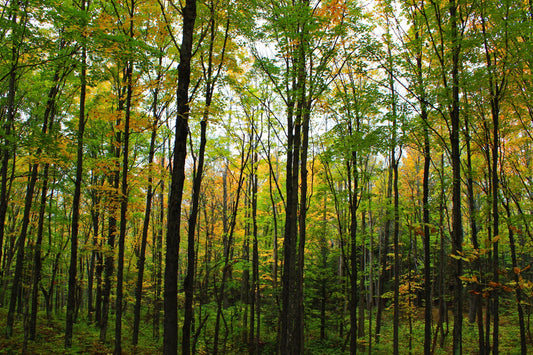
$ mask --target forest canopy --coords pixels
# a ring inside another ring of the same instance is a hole
[[[533,10],[531,1],[494,0],[392,0],[364,2],[349,0],[73,0],[1,0],[0,9],[0,351],[25,353],[304,354],[405,353],[527,353],[533,342],[530,326],[533,296],[533,77]]]

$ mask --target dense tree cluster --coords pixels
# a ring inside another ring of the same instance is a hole
[[[533,218],[533,9],[528,1],[448,0],[389,0],[364,3],[347,0],[294,0],[288,1],[156,0],[3,0],[0,6],[0,274],[1,348],[56,352],[58,347],[80,352],[252,354],[357,353],[526,353],[531,346]]]

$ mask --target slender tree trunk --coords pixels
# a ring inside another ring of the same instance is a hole
[[[357,224],[358,187],[359,179],[357,161],[357,151],[352,151],[348,168],[349,199],[350,215],[350,242],[351,246],[350,251],[350,317],[350,353],[354,355],[357,351],[357,308],[358,304],[357,273]],[[353,182],[352,179],[352,172],[353,174]]]
[[[227,228],[228,228],[224,253],[224,261],[222,273],[222,277],[219,289],[217,293],[217,311],[215,323],[213,354],[218,355],[219,334],[220,330],[220,320],[223,319],[222,312],[226,284],[230,274],[229,268],[230,270],[229,264],[231,252],[230,249],[233,244],[233,238],[241,193],[244,180],[244,172],[249,156],[250,152],[245,153],[245,143],[243,139],[243,145],[241,155],[241,164],[237,183],[236,196],[232,207],[230,220],[228,222]]]
[[[523,294],[520,285],[521,270],[518,266],[516,251],[516,246],[514,236],[514,229],[512,225],[508,223],[508,230],[510,247],[511,251],[511,255],[513,271],[513,277],[516,284],[515,289],[517,308],[519,324],[520,334],[520,343],[521,355],[527,355],[527,342],[525,325],[524,318],[524,313],[522,305]],[[508,199],[503,205],[507,213],[508,221],[511,219],[511,216]]]
[[[368,324],[368,355],[372,354],[372,321],[374,294],[374,267],[373,256],[374,250],[373,231],[373,227],[372,198],[372,193],[371,184],[369,180],[367,180],[368,188],[368,200],[369,222],[370,225],[369,242],[370,247],[369,252],[369,263],[370,267],[369,272],[369,285],[368,308],[369,319]]]
[[[419,99],[421,118],[423,125],[424,142],[423,148],[424,160],[423,183],[423,198],[422,202],[423,218],[423,231],[424,261],[424,298],[425,304],[424,327],[424,354],[427,355],[431,354],[432,313],[433,305],[431,293],[433,284],[431,281],[431,254],[430,245],[431,241],[430,228],[430,211],[429,200],[430,194],[429,183],[431,159],[430,139],[429,132],[428,112],[426,98],[427,97],[424,85],[422,66],[423,47],[420,40],[420,30],[417,20],[414,21],[415,33],[415,41],[419,42],[416,55],[418,87],[417,88]]]
[[[161,296],[162,266],[162,249],[164,229],[164,221],[165,211],[164,207],[165,185],[165,181],[163,178],[160,182],[159,205],[158,227],[154,243],[153,256],[155,267],[155,278],[154,282],[155,286],[154,296],[153,337],[155,339],[159,339],[160,329]],[[161,162],[162,171],[165,167],[165,159],[163,158]],[[165,144],[163,141],[163,157],[165,157]]]
[[[292,68],[295,72],[293,82],[292,98],[288,101],[287,126],[288,139],[287,143],[286,212],[284,247],[284,264],[282,278],[282,291],[281,348],[286,350],[288,354],[299,354],[303,352],[303,280],[304,250],[306,234],[307,182],[307,145],[309,125],[310,107],[306,92],[306,70],[305,66],[306,56],[305,52],[307,25],[305,21],[298,24],[300,41],[294,53],[296,57]],[[302,4],[309,4],[302,0]]]
[[[452,197],[452,254],[462,253],[463,232],[461,204],[461,169],[460,130],[459,71],[461,46],[459,40],[457,21],[457,7],[456,0],[450,0],[449,5],[451,42],[452,64],[451,77],[452,81],[451,88],[452,92],[450,114],[451,127],[450,138],[451,148],[452,184],[453,188]],[[457,355],[462,353],[463,299],[463,289],[462,282],[459,278],[463,273],[463,264],[461,259],[457,257],[454,261],[453,277],[454,281],[454,317],[453,340],[453,353]]]
[[[87,83],[86,74],[86,50],[84,46],[82,49],[82,60],[80,76],[81,83],[80,96],[80,104],[79,108],[77,144],[76,176],[72,210],[71,244],[70,259],[68,289],[67,314],[65,336],[65,348],[70,348],[72,345],[73,328],[75,315],[77,281],[76,283],[78,242],[81,190],[83,171],[84,133],[86,120],[85,113],[86,87]],[[81,0],[81,10],[85,12],[86,0]]]
[[[153,116],[152,129],[148,159],[148,171],[147,190],[145,210],[141,240],[140,253],[137,262],[137,277],[135,293],[134,320],[132,342],[133,345],[137,345],[138,341],[140,321],[143,284],[146,255],[145,257],[149,229],[150,225],[150,218],[152,209],[153,191],[153,171],[152,166],[155,153],[155,146],[157,134],[157,130],[159,121],[158,106],[158,98],[159,88],[154,89]],[[159,74],[156,80],[158,84],[161,78],[161,74]],[[161,58],[159,63],[161,66]]]
[[[206,99],[206,108],[204,111],[204,116],[201,122],[201,128],[200,149],[198,155],[198,166],[195,172],[193,183],[192,204],[188,224],[188,259],[187,272],[184,283],[185,295],[185,310],[183,330],[182,354],[186,355],[190,354],[191,327],[194,315],[193,308],[194,286],[196,268],[195,247],[195,232],[197,221],[199,205],[199,201],[204,165],[205,148],[207,140],[206,136],[208,115],[211,99],[210,95]]]
[[[384,285],[388,278],[387,271],[387,264],[390,236],[390,225],[391,221],[389,209],[391,203],[393,180],[392,181],[393,175],[392,163],[391,161],[388,170],[388,176],[386,196],[385,219],[383,231],[383,235],[380,239],[380,266],[379,264],[380,272],[378,278],[378,283],[376,299],[377,299],[376,321],[375,338],[376,343],[380,342],[382,320],[383,302],[382,297],[384,290]]]
[[[207,140],[207,126],[215,84],[218,78],[224,60],[224,56],[229,27],[229,19],[226,26],[226,34],[224,38],[224,43],[221,52],[221,62],[215,73],[213,60],[214,46],[216,35],[215,6],[212,1],[210,5],[211,13],[209,26],[210,32],[210,37],[207,68],[204,72],[204,79],[206,80],[205,99],[205,106],[202,119],[200,123],[200,146],[198,156],[198,165],[194,175],[193,181],[192,204],[188,222],[188,262],[186,278],[184,282],[185,294],[185,309],[183,330],[182,353],[186,355],[190,353],[191,328],[194,318],[193,306],[194,290],[196,267],[195,244],[195,231],[197,224],[201,186],[204,170],[205,151]]]
[[[8,202],[8,180],[9,160],[14,151],[15,140],[11,133],[14,125],[16,110],[15,102],[18,82],[18,69],[21,47],[25,36],[27,15],[25,12],[26,8],[27,2],[20,4],[15,1],[10,1],[11,21],[11,31],[13,31],[10,55],[9,81],[8,82],[7,97],[6,118],[2,127],[3,133],[3,145],[0,150],[2,157],[2,161],[0,169],[0,262],[1,263],[5,257],[3,254],[3,247]],[[6,329],[8,338],[12,332],[12,326],[8,323]],[[22,5],[22,14],[19,20],[18,16],[18,5]],[[19,34],[20,38],[15,35],[15,33]],[[15,165],[13,161],[13,170]],[[16,29],[20,26],[22,28]]]
[[[46,163],[44,167],[42,188],[41,189],[41,198],[40,202],[37,232],[37,236],[35,244],[35,248],[33,258],[33,270],[32,305],[29,329],[29,339],[35,341],[38,306],[39,283],[40,283],[42,263],[41,251],[41,247],[44,230],[44,224],[45,212],[47,201],[48,188],[49,170],[50,164]],[[48,129],[51,129],[53,125],[55,103],[55,99],[59,88],[57,83],[59,79],[59,75],[56,70],[53,81],[54,85],[50,90],[48,96],[47,104],[44,115],[43,134],[46,133],[47,129],[44,125],[48,124],[50,121]]]
[[[120,226],[118,244],[117,277],[116,311],[115,318],[115,345],[114,354],[122,354],[122,325],[123,303],[123,282],[124,264],[125,240],[127,229],[127,221],[128,199],[129,190],[128,185],[129,155],[130,124],[133,84],[132,80],[133,70],[133,61],[129,60],[126,64],[124,81],[126,85],[125,111],[123,141],[123,151],[122,174],[120,203]],[[134,0],[132,0],[130,7],[130,24],[129,35],[132,39],[133,37]]]
[[[187,152],[188,123],[189,111],[189,91],[194,24],[196,17],[196,0],[186,0],[182,13],[183,20],[182,31],[182,41],[180,49],[180,61],[178,69],[177,114],[173,155],[173,166],[168,207],[167,233],[166,244],[166,258],[164,284],[164,334],[163,351],[165,355],[177,354],[178,346],[178,318],[177,307],[179,247],[180,242],[181,206],[185,176],[185,160]]]
[[[475,250],[479,250],[477,218],[477,209],[475,204],[474,187],[472,162],[470,129],[468,119],[465,119],[465,144],[467,152],[467,189],[471,236],[472,245]],[[485,354],[486,350],[484,335],[483,314],[481,292],[482,288],[480,283],[475,283],[472,288],[474,292],[471,295],[469,322],[475,322],[477,318],[478,330],[478,345],[480,354]],[[480,279],[482,274],[480,268],[481,268],[480,261],[477,259],[473,262],[474,268],[480,275]]]
[[[399,315],[400,308],[399,299],[400,277],[399,235],[399,202],[398,179],[398,167],[400,156],[396,157],[397,143],[397,129],[398,131],[396,94],[394,84],[394,73],[393,62],[390,44],[388,44],[389,68],[390,73],[389,78],[392,118],[392,134],[391,161],[393,177],[393,208],[394,230],[393,237],[394,259],[394,292],[393,301],[394,305],[393,316],[393,352],[395,355],[399,354],[399,326],[400,328]]]
[[[259,311],[259,304],[258,300],[259,296],[259,262],[258,239],[257,212],[257,203],[258,181],[257,173],[258,155],[257,150],[258,146],[258,142],[260,138],[257,134],[257,130],[252,120],[252,135],[251,144],[253,144],[253,148],[251,164],[251,177],[251,214],[253,243],[252,248],[252,281],[250,302],[251,300],[250,309],[251,313],[250,320],[249,349],[249,354],[259,354],[259,326],[260,322]]]
[[[20,235],[16,247],[17,249],[15,271],[11,292],[10,302],[8,312],[6,329],[8,338],[12,335],[15,311],[18,299],[19,306],[21,311],[22,304],[19,298],[22,294],[21,284],[23,277],[23,270],[25,255],[25,244],[30,220],[31,210],[35,187],[38,175],[38,164],[36,163],[31,165],[30,174],[30,179],[27,186],[24,205],[24,212],[22,222]],[[39,148],[37,156],[41,153]]]
[[[99,323],[99,301],[100,291],[101,271],[101,254],[98,250],[98,239],[100,228],[99,224],[100,222],[100,199],[96,192],[92,193],[91,219],[93,236],[92,241],[92,246],[93,250],[91,253],[88,277],[88,283],[87,287],[88,293],[88,308],[87,317],[89,322],[93,322],[93,315]],[[92,186],[98,181],[93,174],[92,179]],[[97,291],[95,296],[94,289],[94,281],[96,278]],[[95,305],[94,298],[96,298],[96,303]]]
[[[13,142],[8,141],[12,139],[11,134],[15,117],[15,98],[17,86],[17,70],[20,53],[21,48],[26,29],[27,15],[26,8],[27,2],[20,4],[14,1],[10,3],[12,31],[17,33],[20,38],[13,34],[10,63],[10,68],[7,101],[7,117],[3,128],[5,129],[5,144],[2,150],[3,151],[1,172],[0,207],[0,251],[2,246],[3,242],[6,215],[8,202],[7,197],[7,172],[9,161],[12,151],[10,148]],[[27,186],[26,194],[24,204],[24,211],[19,239],[16,246],[17,250],[15,270],[6,324],[6,338],[12,337],[15,312],[21,279],[23,275],[23,268],[25,249],[25,245],[30,218],[34,192],[38,174],[39,163],[32,163],[30,170],[30,179]],[[45,120],[43,124],[43,133],[46,133],[48,122]],[[17,22],[18,11],[22,12],[21,19]],[[42,149],[38,148],[36,156],[41,155]],[[22,7],[20,10],[18,6]]]
[[[99,338],[100,342],[105,343],[106,339],[108,325],[112,277],[114,270],[114,258],[115,242],[117,230],[117,221],[116,216],[119,190],[120,178],[119,167],[115,165],[109,177],[109,185],[113,188],[108,194],[109,215],[108,218],[108,232],[107,245],[109,249],[105,254],[104,270],[104,283],[102,291],[102,307],[100,327],[100,334]],[[115,139],[116,141],[112,143],[112,155],[118,160],[120,157],[120,151],[121,137],[120,132],[117,132]]]

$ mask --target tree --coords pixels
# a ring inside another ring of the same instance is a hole
[[[72,228],[69,273],[67,314],[65,336],[65,347],[69,349],[72,345],[73,328],[76,302],[77,282],[77,271],[79,220],[80,212],[81,187],[82,183],[83,167],[84,139],[84,133],[86,121],[85,108],[87,81],[87,56],[85,43],[82,43],[80,79],[80,100],[77,137],[77,152],[76,167],[75,188],[73,202]],[[86,2],[82,0],[80,4],[80,11],[84,17],[88,9]]]
[[[164,282],[164,345],[163,350],[165,354],[177,354],[177,326],[178,322],[177,309],[177,296],[178,282],[177,278],[180,237],[181,213],[181,206],[185,176],[185,161],[187,150],[188,122],[189,112],[189,89],[191,70],[191,62],[194,27],[196,16],[196,0],[186,0],[182,13],[183,22],[182,29],[182,40],[180,48],[180,60],[178,70],[177,97],[177,115],[175,133],[175,139],[173,151],[173,166],[168,207],[168,212],[166,246],[166,258]]]

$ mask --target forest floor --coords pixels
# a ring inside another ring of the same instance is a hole
[[[108,332],[109,343],[103,345],[99,341],[99,329],[94,325],[82,320],[76,324],[74,330],[73,346],[68,352],[64,348],[64,336],[65,320],[59,317],[50,320],[46,319],[45,314],[39,314],[36,341],[24,341],[25,336],[22,322],[19,317],[15,323],[13,335],[9,340],[5,338],[7,310],[3,307],[0,311],[0,354],[113,354],[113,323],[111,323]],[[423,321],[413,316],[411,333],[408,318],[402,318],[399,332],[400,344],[400,354],[423,354],[424,326]],[[500,319],[500,354],[520,354],[520,342],[516,312],[503,310]],[[348,353],[346,342],[331,334],[323,341],[311,333],[306,341],[307,353],[315,355],[338,354]],[[150,336],[140,337],[139,346],[134,349],[131,344],[130,339],[131,332],[129,324],[124,325],[123,354],[156,354],[161,353],[161,342],[153,340],[151,336],[151,325],[149,330]],[[386,312],[379,345],[372,340],[371,354],[392,354],[393,337],[392,326],[392,314]],[[463,325],[463,354],[478,354],[478,335],[477,324],[468,322],[466,316]],[[435,345],[435,354],[450,354],[452,349],[453,318],[450,311],[448,326],[445,322]],[[263,354],[271,354],[275,348],[275,335],[269,335],[265,334]],[[368,353],[368,332],[360,340],[360,353]],[[239,350],[230,350],[226,354],[241,354],[246,352],[244,344],[235,345]],[[533,343],[529,340],[528,349],[533,348]],[[208,354],[208,352],[199,350],[199,354]],[[442,335],[444,335],[444,340],[441,345]],[[424,309],[419,309],[422,314]],[[343,346],[347,351],[342,351]]]

